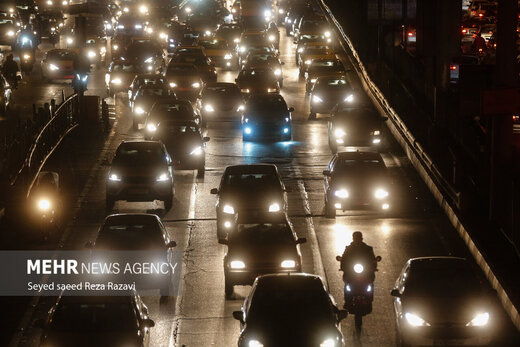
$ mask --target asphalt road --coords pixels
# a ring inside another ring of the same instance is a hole
[[[388,214],[366,210],[351,210],[339,214],[336,220],[323,218],[324,201],[322,172],[332,156],[327,144],[327,121],[324,117],[308,122],[309,102],[294,64],[294,45],[281,28],[281,52],[284,63],[284,87],[281,91],[289,106],[293,106],[293,141],[274,143],[242,143],[239,119],[229,122],[212,122],[208,124],[207,134],[211,139],[207,146],[206,177],[198,180],[194,171],[175,171],[176,195],[172,209],[165,212],[162,203],[117,203],[114,212],[153,212],[161,217],[178,249],[184,252],[181,296],[164,303],[159,302],[158,292],[144,298],[157,325],[152,330],[152,346],[235,346],[239,333],[239,323],[232,318],[232,311],[239,309],[250,287],[236,287],[232,300],[225,300],[223,262],[226,246],[217,244],[215,216],[215,196],[210,195],[210,189],[217,186],[225,167],[232,164],[264,162],[277,164],[285,183],[293,190],[289,195],[289,214],[299,237],[306,237],[308,242],[302,246],[303,271],[322,275],[338,304],[343,305],[341,271],[335,258],[351,240],[352,231],[361,230],[367,243],[373,246],[376,254],[382,256],[375,282],[375,297],[373,313],[365,318],[361,332],[356,332],[352,316],[345,319],[341,326],[348,346],[395,346],[395,328],[390,291],[405,261],[411,257],[437,255],[455,255],[471,257],[460,239],[438,207],[400,148],[390,138],[382,156],[390,169],[397,193]],[[84,178],[76,189],[79,199],[69,205],[70,222],[65,226],[60,245],[65,249],[83,248],[86,241],[95,239],[99,227],[105,217],[105,181],[108,171],[107,160],[111,159],[118,144],[125,139],[143,139],[142,131],[132,131],[131,115],[124,93],[109,101],[115,104],[116,117],[112,132],[107,138],[91,148],[76,149],[73,155],[84,159],[72,160],[75,165],[67,174]],[[12,345],[34,345],[39,333],[30,323],[47,312],[51,299],[35,297],[27,307],[20,307],[24,312],[21,326],[25,329],[12,339]],[[500,311],[494,323],[502,338],[496,345],[519,345],[518,336],[504,312]],[[60,90],[61,84],[44,85],[36,80],[27,87],[33,94],[31,100],[48,100],[48,95]],[[103,95],[103,70],[95,70],[88,86],[91,93]],[[219,73],[219,81],[234,81],[236,72]],[[63,170],[63,163],[51,160],[47,168]],[[359,85],[357,78],[351,71],[352,84]]]

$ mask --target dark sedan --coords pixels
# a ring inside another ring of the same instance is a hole
[[[344,100],[347,100],[352,97],[352,88],[345,75],[333,75],[331,76],[326,76],[318,77],[314,82],[310,92],[310,110],[309,119],[314,119],[318,113],[325,114],[329,114],[336,105]]]
[[[218,82],[205,84],[197,100],[197,108],[202,115],[205,121],[210,120],[237,119],[242,113],[244,109],[244,98],[239,88],[234,83]]]
[[[241,70],[238,76],[235,81],[238,86],[243,94],[248,95],[254,94],[275,93],[280,93],[280,88],[278,80],[273,71],[269,68],[250,68]]]

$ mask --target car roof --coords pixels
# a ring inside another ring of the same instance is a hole
[[[277,166],[273,164],[262,163],[257,164],[247,164],[227,166],[225,170],[225,174],[248,173],[268,173],[277,172]]]
[[[141,221],[145,220],[150,223],[160,221],[157,215],[144,213],[122,213],[118,214],[111,214],[105,218],[104,225],[107,224],[112,225],[113,223],[130,222],[137,221],[137,220]]]
[[[336,154],[338,158],[343,159],[367,159],[382,160],[382,158],[380,154],[376,152],[371,152],[355,151],[349,152],[351,151],[348,151],[344,152],[340,152]]]
[[[149,147],[152,146],[162,147],[162,143],[158,141],[148,140],[122,140],[119,146],[128,146],[133,145],[135,148],[136,144],[138,147],[139,145],[144,147],[145,146]]]
[[[319,281],[325,290],[322,278],[317,275],[305,273],[280,273],[276,274],[270,274],[264,275],[257,277],[256,282],[257,286],[261,286],[264,287],[269,286],[273,286],[273,288],[283,288],[283,286],[280,286],[280,283],[295,283],[300,285],[304,285],[307,283],[311,283],[317,281]]]

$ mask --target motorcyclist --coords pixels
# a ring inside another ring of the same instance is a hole
[[[75,90],[81,90],[86,91],[88,86],[84,85],[82,86],[82,79],[89,74],[90,70],[90,62],[88,59],[84,50],[81,50],[79,54],[76,57],[73,63],[74,67],[74,77],[72,83],[72,85]]]
[[[345,247],[345,249],[341,259],[341,269],[343,272],[343,280],[347,283],[352,275],[353,271],[353,266],[358,263],[362,264],[364,266],[368,267],[367,272],[373,282],[375,278],[375,273],[377,266],[376,258],[372,247],[363,242],[363,234],[359,231],[355,231],[352,236],[353,240],[351,244]]]
[[[472,49],[475,54],[481,54],[485,52],[487,47],[485,39],[483,38],[482,37],[480,32],[477,32],[475,36],[474,41],[472,45]]]
[[[2,73],[4,76],[8,81],[9,82],[13,84],[13,88],[17,86],[17,74],[19,70],[18,64],[14,60],[13,54],[9,54],[6,58],[6,59],[2,67]]]

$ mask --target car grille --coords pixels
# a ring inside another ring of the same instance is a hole
[[[126,177],[122,180],[126,183],[133,184],[150,184],[155,182],[155,178],[153,177]]]

